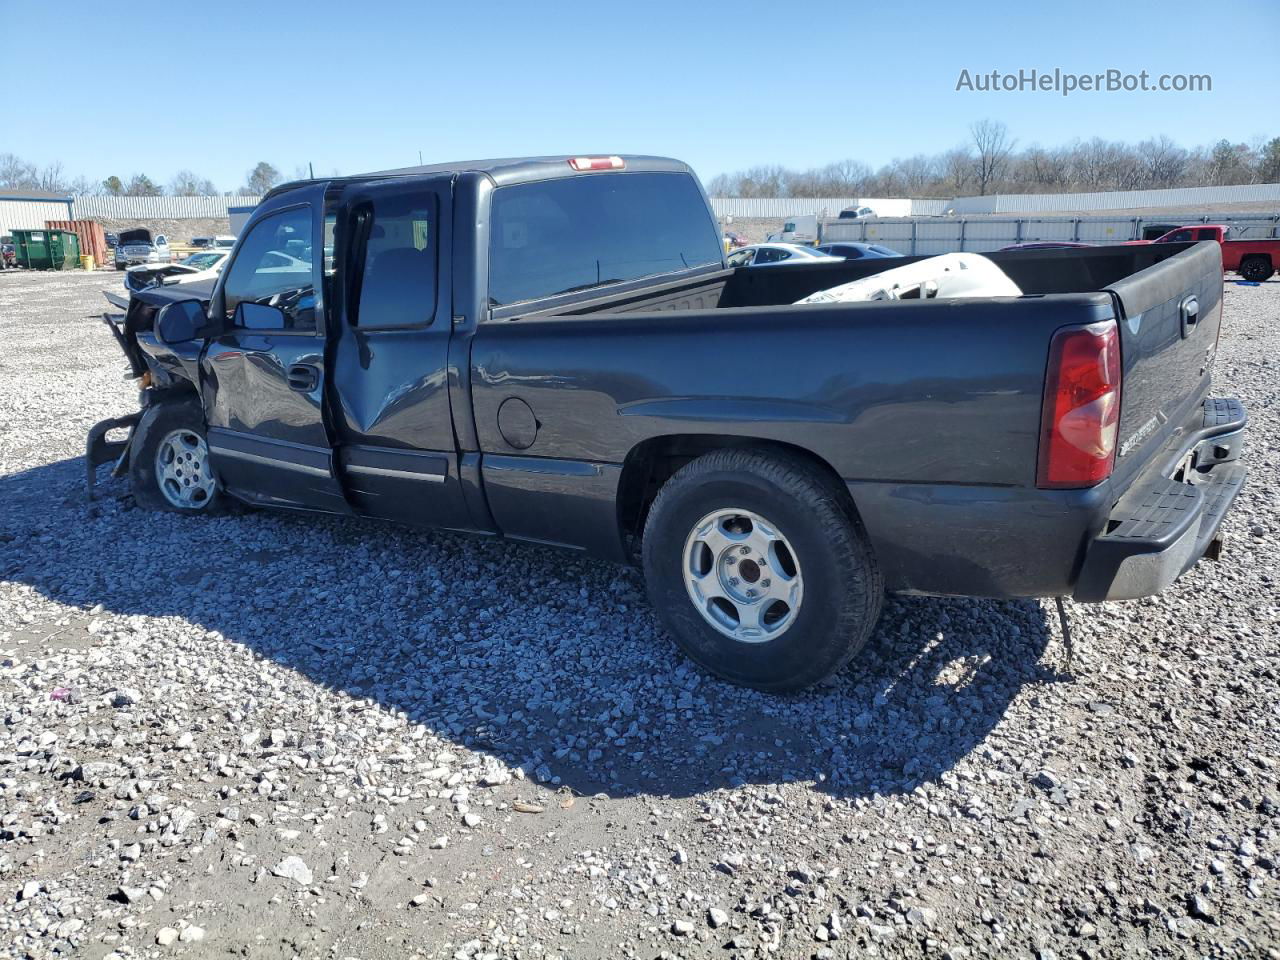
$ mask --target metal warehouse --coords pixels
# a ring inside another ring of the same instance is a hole
[[[43,229],[47,220],[72,220],[72,198],[39,191],[5,190],[0,193],[0,236],[7,236],[15,229]]]

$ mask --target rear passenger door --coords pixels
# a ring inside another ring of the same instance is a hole
[[[357,513],[417,525],[471,529],[460,480],[450,405],[448,351],[452,327],[451,300],[452,178],[447,176],[423,180],[356,184],[346,188],[336,202],[336,300],[331,332],[333,412],[336,454],[346,492]]]

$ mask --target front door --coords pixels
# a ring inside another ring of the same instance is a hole
[[[211,461],[224,487],[231,493],[264,505],[351,512],[335,475],[331,442],[322,413],[326,376],[323,300],[326,267],[322,186],[281,196],[278,208],[256,217],[222,275],[210,306],[211,318],[222,321],[224,333],[209,343],[201,362]]]
[[[333,424],[338,467],[353,508],[361,514],[418,525],[473,529],[466,505],[451,414],[448,352],[452,326],[451,306],[452,178],[447,176],[426,180],[355,184],[345,189],[337,203],[339,281],[331,308]]]

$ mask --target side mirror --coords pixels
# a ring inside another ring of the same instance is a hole
[[[155,325],[156,334],[161,343],[173,345],[189,342],[198,338],[203,334],[207,321],[206,313],[198,300],[185,300],[166,305],[160,312]]]

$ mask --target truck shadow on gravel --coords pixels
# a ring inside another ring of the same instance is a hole
[[[1055,678],[1047,609],[1034,602],[889,599],[873,638],[851,668],[821,688],[785,698],[738,688],[707,676],[678,652],[656,624],[635,571],[543,548],[338,519],[255,512],[216,518],[191,518],[138,511],[118,482],[91,508],[83,497],[83,461],[76,458],[0,478],[0,579],[28,585],[50,600],[80,608],[68,630],[83,633],[101,604],[99,642],[123,644],[156,675],[176,650],[201,653],[209,671],[253,669],[238,646],[296,672],[298,698],[349,698],[395,712],[468,750],[492,755],[553,786],[614,796],[690,796],[741,784],[813,780],[820,791],[843,798],[901,794],[944,775],[985,742],[1015,697]],[[244,725],[273,727],[269,703]],[[319,728],[299,731],[313,741],[332,732]],[[102,696],[107,686],[82,690],[85,697]],[[162,623],[123,617],[182,618]]]

